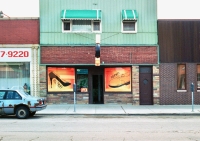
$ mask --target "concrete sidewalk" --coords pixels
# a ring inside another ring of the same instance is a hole
[[[190,105],[142,105],[137,106],[133,105],[129,105],[111,104],[76,104],[74,109],[74,104],[48,104],[46,109],[37,112],[36,114],[40,114],[59,115],[63,115],[61,114],[70,115],[200,115],[200,105],[194,105],[194,109],[192,112],[192,106]]]

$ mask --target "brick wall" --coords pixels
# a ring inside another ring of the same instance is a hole
[[[111,93],[104,93],[104,103],[107,104],[111,103],[122,104],[132,104],[132,94],[125,94]]]
[[[73,93],[69,93],[67,94],[48,94],[47,99],[48,103],[54,103],[52,104],[63,103],[70,104],[74,104],[74,95]],[[76,99],[76,103],[79,104],[88,104],[89,99],[87,98],[89,98],[89,94],[76,94],[77,98]]]
[[[4,20],[0,20],[0,44],[39,44],[39,20],[37,19],[2,19]]]
[[[158,60],[157,59],[157,47],[101,47],[101,63],[103,60],[105,64],[119,63],[140,64],[157,64]],[[41,63],[44,64],[94,64],[95,47],[41,47]]]
[[[132,101],[133,105],[139,105],[140,104],[139,93],[139,66],[132,66],[132,94],[133,98]]]
[[[175,63],[164,63],[160,64],[160,105],[164,105],[187,104],[191,104],[191,97],[190,84],[193,83],[194,83],[195,88],[194,97],[194,104],[200,104],[200,92],[197,92],[196,89],[197,78],[196,77],[196,65],[198,64],[192,63],[186,63],[186,88],[187,92],[177,92],[177,64]]]

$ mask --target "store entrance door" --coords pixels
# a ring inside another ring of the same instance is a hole
[[[103,76],[101,75],[93,75],[92,78],[93,79],[92,82],[93,86],[92,87],[93,103],[94,104],[103,104]]]
[[[91,67],[89,70],[89,103],[92,104],[104,104],[104,100],[103,85],[104,85],[103,78],[104,68],[100,67]]]

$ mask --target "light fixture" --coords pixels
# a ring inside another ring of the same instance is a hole
[[[4,12],[0,11],[0,18],[3,18],[3,13]]]
[[[5,14],[1,11],[0,12],[0,18],[3,18],[5,16],[9,18],[11,18],[9,16]]]

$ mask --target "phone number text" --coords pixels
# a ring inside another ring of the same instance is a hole
[[[29,52],[27,51],[0,51],[0,57],[29,57]]]

